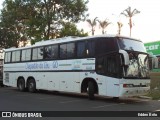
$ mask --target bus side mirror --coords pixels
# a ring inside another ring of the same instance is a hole
[[[149,54],[149,62],[150,70],[157,68],[159,68],[159,62],[157,57],[153,55]]]
[[[124,59],[124,63],[125,65],[129,65],[129,56],[127,52],[123,50],[119,50],[119,54],[120,53],[123,55]]]
[[[158,68],[158,58],[153,58],[153,64],[154,62],[153,66],[154,64],[153,68]]]

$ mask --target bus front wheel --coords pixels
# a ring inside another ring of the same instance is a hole
[[[118,101],[119,99],[119,97],[113,97],[113,101]]]
[[[17,85],[19,90],[21,91],[25,91],[25,80],[22,78],[21,77],[18,81]]]
[[[28,91],[33,93],[34,92],[36,91],[36,84],[34,79],[30,79],[28,82]]]
[[[93,100],[94,99],[95,89],[94,83],[91,81],[89,81],[88,84],[88,96],[90,100]]]

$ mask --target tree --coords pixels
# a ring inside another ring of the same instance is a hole
[[[97,26],[97,18],[99,17],[95,17],[93,20],[89,19],[86,20],[89,24],[91,28],[92,35],[94,35],[95,29],[96,24]]]
[[[123,26],[123,24],[121,22],[117,22],[118,28],[118,35],[122,34],[121,33],[121,29]]]
[[[102,34],[105,34],[105,30],[108,26],[108,25],[112,23],[110,22],[106,19],[103,21],[98,20],[100,26],[102,30]]]
[[[124,10],[121,14],[122,14],[127,17],[129,18],[129,22],[130,32],[130,38],[131,36],[131,32],[133,23],[132,22],[132,17],[137,14],[141,12],[139,11],[136,9],[135,8],[132,12],[131,7],[128,7],[128,8]]]
[[[4,40],[5,32],[3,29],[4,28],[0,28],[0,48],[4,48],[5,44],[5,38]]]
[[[4,42],[4,44],[3,42],[4,47],[18,47],[20,41],[25,40],[26,40],[23,35],[25,34],[23,34],[24,30],[24,27],[22,26],[23,18],[23,7],[21,5],[21,1],[19,0],[14,1],[8,0],[6,0],[5,3],[5,5],[1,12],[1,19],[0,17],[1,21],[0,24],[1,30],[3,33],[3,38],[2,38]]]
[[[5,0],[4,6],[1,12],[1,16],[0,21],[1,21],[1,25],[0,27],[6,30],[6,37],[7,39],[6,44],[12,43],[7,41],[11,41],[14,42],[10,47],[14,46],[18,47],[19,41],[31,40],[32,45],[33,44],[38,41],[43,40],[51,39],[57,37],[62,27],[62,23],[60,21],[62,20],[66,22],[78,23],[80,21],[84,21],[88,15],[86,12],[88,9],[86,5],[88,2],[88,0]],[[13,36],[11,39],[7,38],[8,34],[12,34]]]
[[[83,29],[79,30],[77,28],[75,24],[74,23],[66,22],[68,23],[64,22],[63,21],[63,26],[61,30],[60,29],[59,37],[73,36],[77,36],[81,37],[88,36],[88,33],[84,33]]]

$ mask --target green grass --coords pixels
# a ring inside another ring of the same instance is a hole
[[[147,95],[148,97],[152,97],[153,100],[159,100],[160,98],[160,72],[158,71],[156,72],[152,72],[150,73],[151,79],[150,90],[148,94]]]
[[[146,96],[150,97],[154,100],[160,100],[160,90],[150,90],[148,94]]]

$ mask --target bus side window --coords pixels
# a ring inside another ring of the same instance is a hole
[[[53,45],[51,51],[52,55],[51,55],[53,59],[59,58],[58,57],[58,45]]]
[[[73,58],[75,55],[75,43],[66,43],[68,44],[64,44],[60,45],[60,58]]]
[[[38,54],[37,52],[38,56],[37,55],[38,59],[37,57],[38,60],[43,59],[44,49],[43,47],[38,47]]]
[[[58,45],[49,45],[51,46],[46,46],[44,49],[44,59],[54,59],[58,58]]]
[[[36,60],[37,58],[37,48],[34,48],[32,51],[32,60]]]
[[[22,51],[19,50],[17,51],[16,52],[16,62],[19,62],[20,60],[20,52]]]
[[[11,62],[11,52],[6,52],[5,54],[5,58],[4,62],[7,63]]]
[[[31,49],[24,49],[26,50],[22,50],[21,61],[27,61],[31,60]]]
[[[88,41],[87,42],[87,50],[86,50],[88,58],[89,57],[91,57],[95,55],[95,42],[92,40]]]
[[[16,51],[13,51],[12,54],[12,62],[19,62],[20,60],[20,50]]]
[[[68,43],[67,46],[67,58],[71,58],[75,57],[75,43]]]
[[[96,51],[96,55],[102,55],[108,52],[114,51],[118,50],[118,47],[114,44],[116,44],[114,38],[97,38],[96,43],[96,49],[95,47]]]
[[[33,48],[33,49],[32,53],[33,51],[32,56],[32,60],[38,60],[43,59],[43,50],[44,52],[43,47],[39,47],[37,48]]]
[[[60,46],[60,58],[67,58],[67,44],[63,44],[61,45]]]
[[[26,52],[25,60],[27,61],[31,60],[31,49],[27,49]]]
[[[48,46],[44,48],[44,59],[51,59],[52,57],[51,48],[52,50],[51,46]]]
[[[86,46],[84,45],[86,45],[85,41],[79,41],[81,42],[77,42],[77,57],[79,58],[83,57],[82,58],[86,56]]]
[[[17,61],[15,60],[16,58],[16,52],[14,50],[12,53],[11,61],[13,62]]]

